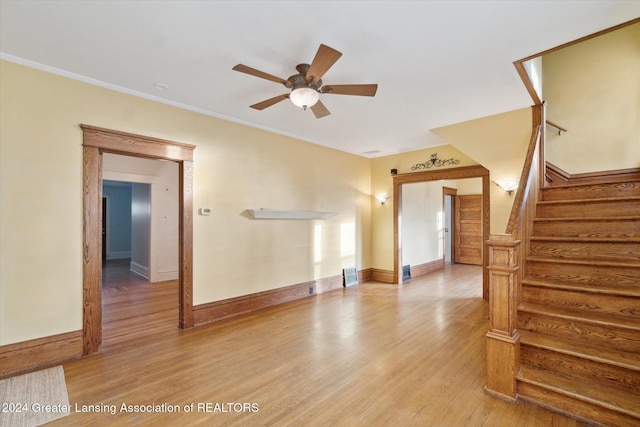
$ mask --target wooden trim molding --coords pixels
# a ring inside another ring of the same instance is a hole
[[[117,154],[131,155],[134,154],[139,157],[171,160],[179,162],[184,161],[193,161],[193,152],[195,146],[187,144],[151,137],[113,130],[83,124],[79,126],[84,130],[83,146],[98,148],[102,152],[107,152]]]
[[[566,185],[571,177],[570,174],[558,167],[546,161],[545,179],[549,186],[553,186]]]
[[[571,174],[546,161],[546,173],[549,186],[576,185],[590,184],[600,182],[604,179],[610,182],[618,181],[623,182],[640,179],[640,168],[632,168],[608,171]]]
[[[83,350],[83,331],[79,330],[77,331],[69,332],[21,342],[0,346],[0,378],[6,377],[43,367],[54,365],[64,361],[82,356]]]
[[[640,18],[635,19],[615,26],[575,40],[547,50],[541,52],[513,62],[513,64],[532,100],[535,105],[541,104],[542,101],[535,90],[533,85],[524,65],[527,62],[531,60],[565,48],[588,40],[625,27],[640,22]]]
[[[410,266],[411,277],[413,278],[421,276],[439,270],[444,269],[445,265],[444,258],[417,265]]]
[[[394,282],[394,272],[389,270],[377,269],[372,268],[371,273],[370,280],[386,283],[393,284]]]
[[[193,251],[193,151],[196,146],[91,126],[80,125],[83,131],[83,313],[83,353],[87,354],[97,351],[102,341],[102,312],[101,308],[102,276],[101,236],[102,200],[102,153],[110,153],[138,157],[175,161],[179,167],[179,317],[179,327],[183,329],[193,327]]]
[[[371,280],[372,273],[372,269],[370,268],[366,268],[368,269],[359,270],[358,273],[358,283],[362,283]]]
[[[280,288],[255,293],[199,305],[195,306],[193,311],[195,325],[199,326],[265,308],[330,291],[343,288],[343,279],[341,275],[314,280]]]
[[[522,60],[516,61],[513,64],[533,102],[536,105],[540,104],[542,101],[539,96],[524,65],[527,60]]]
[[[600,31],[580,38],[563,44],[546,50],[536,54],[529,56],[518,61],[519,62],[525,62],[527,61],[568,47],[600,36],[623,28],[627,26],[633,25],[640,22],[640,17],[635,19],[631,20],[609,28]]]
[[[393,222],[394,231],[393,235],[394,241],[394,260],[393,275],[391,283],[402,284],[402,279],[400,261],[402,258],[402,243],[400,238],[401,234],[399,217],[402,213],[402,185],[409,183],[454,179],[477,178],[482,178],[482,201],[483,243],[489,239],[490,231],[490,175],[489,170],[480,165],[472,165],[463,167],[449,168],[432,171],[425,171],[394,175],[393,178]],[[487,301],[489,297],[488,274],[487,268],[483,268],[483,298]],[[488,265],[487,251],[483,249],[483,267]]]

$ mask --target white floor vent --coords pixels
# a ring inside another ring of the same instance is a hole
[[[358,283],[358,275],[356,267],[350,267],[348,268],[344,268],[343,271],[343,287],[347,287],[359,284]]]

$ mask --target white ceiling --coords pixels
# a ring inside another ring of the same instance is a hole
[[[0,0],[0,58],[140,96],[368,157],[373,157],[444,144],[430,129],[526,107],[532,103],[514,67],[513,62],[640,16],[640,1],[522,1],[114,1],[58,1],[28,1]],[[310,111],[303,111],[286,100],[261,112],[248,106],[288,91],[284,86],[231,70],[238,62],[285,79],[295,73],[295,64],[311,62],[320,43],[333,47],[344,54],[323,77],[324,84],[379,83],[375,98],[325,94],[321,99],[332,114],[317,120]],[[169,87],[161,92],[153,86],[159,82]]]

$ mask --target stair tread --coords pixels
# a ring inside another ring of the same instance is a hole
[[[546,370],[525,365],[521,365],[520,369],[517,375],[518,381],[525,382],[531,384],[599,406],[630,415],[630,416],[640,418],[640,399],[633,393],[613,387],[568,377]]]
[[[555,281],[531,277],[526,277],[522,280],[522,284],[540,287],[544,287],[558,289],[589,293],[604,294],[619,296],[640,297],[640,286],[633,286],[635,287],[621,285],[617,286],[610,286],[603,284],[593,284],[585,285],[581,283],[571,282]]]
[[[529,239],[532,241],[540,241],[563,242],[590,243],[640,243],[640,237],[602,237],[580,236],[563,237],[553,236],[533,236]]]
[[[529,331],[521,330],[519,332],[521,340],[521,344],[542,348],[549,350],[598,362],[616,366],[636,371],[640,371],[640,356],[636,353],[628,352],[611,348],[589,345],[561,338]]]
[[[549,186],[540,188],[543,191],[547,191],[557,189],[568,189],[584,187],[595,187],[611,185],[616,185],[628,183],[640,183],[640,180],[633,178],[623,178],[625,179],[606,181],[608,180],[604,180],[600,182],[580,183],[567,183],[556,185]]]
[[[604,313],[594,312],[589,312],[584,310],[538,304],[534,303],[522,302],[518,305],[518,311],[545,315],[568,320],[576,320],[587,323],[604,326],[614,326],[618,328],[639,331],[640,333],[640,319]]]
[[[640,201],[640,196],[631,196],[629,197],[613,197],[597,198],[575,199],[553,200],[544,200],[536,202],[539,205],[562,204],[594,203],[615,202]]]
[[[640,221],[640,216],[634,215],[628,216],[600,216],[586,217],[582,216],[578,217],[537,217],[532,220],[535,222],[540,222],[544,221],[548,222],[561,221],[587,221],[591,222],[600,221],[609,221],[613,222],[624,221]]]
[[[551,262],[569,264],[585,264],[599,266],[628,267],[640,268],[640,261],[626,260],[603,259],[581,258],[568,258],[536,256],[528,256],[526,261]]]

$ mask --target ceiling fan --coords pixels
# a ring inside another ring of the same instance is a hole
[[[283,84],[286,88],[291,89],[290,93],[280,95],[255,104],[250,107],[258,110],[262,110],[288,98],[297,106],[305,109],[310,108],[317,119],[331,114],[319,99],[320,94],[338,94],[343,95],[374,96],[377,90],[377,84],[322,85],[322,77],[343,54],[327,45],[321,44],[311,64],[300,64],[296,66],[297,74],[291,76],[286,80],[241,64],[234,66],[233,70],[268,80]]]

